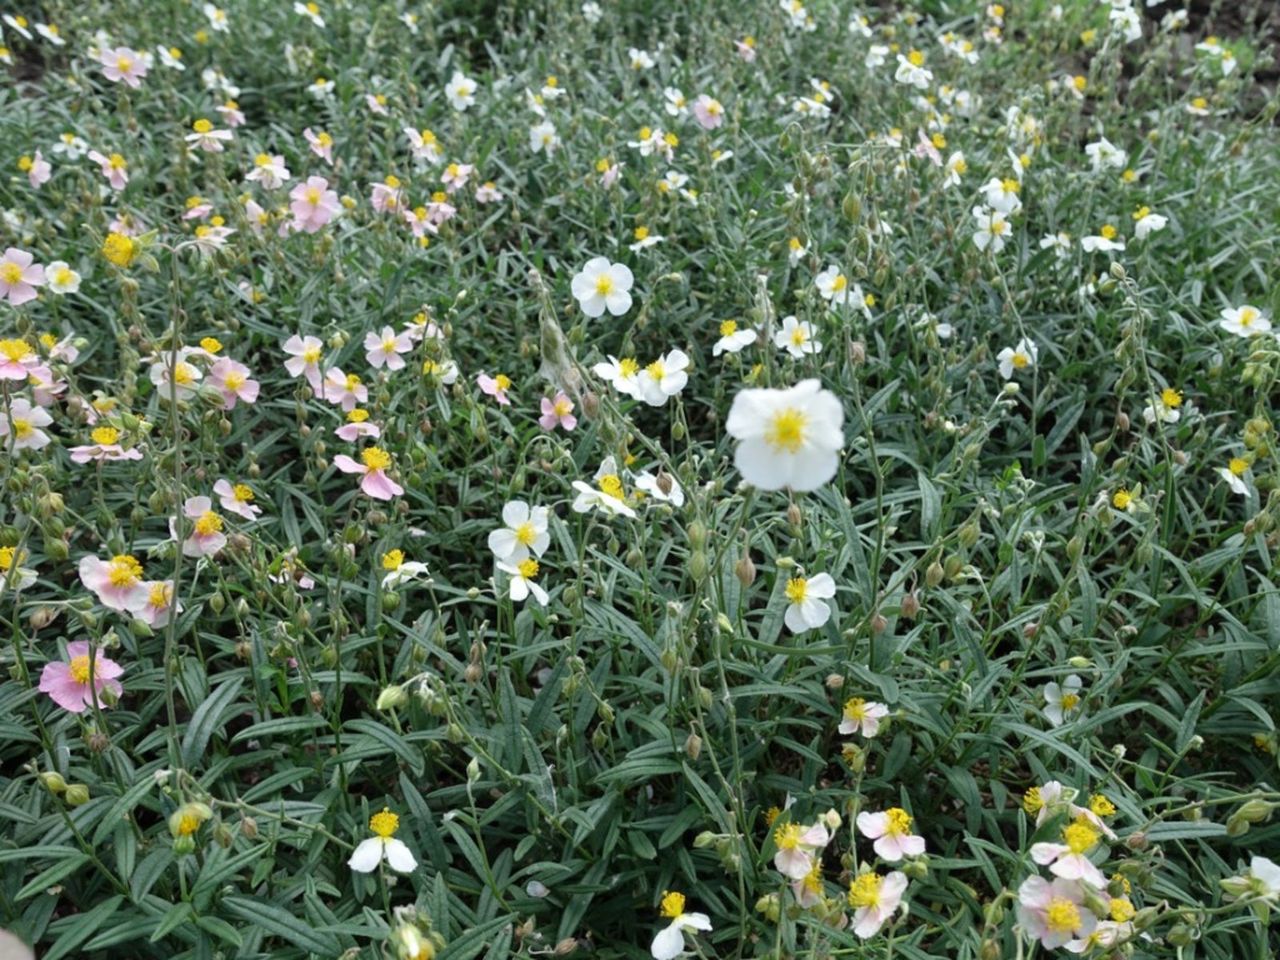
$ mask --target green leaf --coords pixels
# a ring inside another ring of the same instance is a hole
[[[261,900],[238,896],[228,896],[221,899],[221,906],[242,919],[259,926],[266,932],[300,948],[329,957],[335,957],[342,949],[336,939],[326,933],[316,930],[300,919],[278,905]]]
[[[89,911],[71,918],[66,929],[46,952],[41,955],[41,960],[57,960],[70,954],[92,935],[98,932],[104,921],[114,913],[124,900],[123,896],[115,895],[105,900]]]
[[[243,685],[243,678],[233,677],[222,684],[199,705],[188,723],[181,745],[181,755],[185,766],[190,769],[199,766],[213,733],[222,726],[224,713],[237,698]]]

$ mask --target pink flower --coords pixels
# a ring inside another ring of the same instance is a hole
[[[386,106],[386,97],[382,95],[366,94],[365,98],[368,109],[375,114],[384,116],[388,115],[388,110]]]
[[[320,230],[334,218],[341,209],[337,193],[329,189],[329,183],[325,178],[314,176],[294,187],[290,193],[291,203],[290,208],[294,218],[294,226],[309,233],[314,233]]]
[[[7,298],[13,307],[37,298],[36,287],[43,286],[46,281],[44,267],[33,263],[34,256],[30,253],[10,246],[0,260],[0,300]],[[16,378],[0,372],[0,378]]]
[[[560,391],[553,400],[546,397],[541,398],[541,411],[542,415],[539,419],[539,424],[544,430],[553,431],[558,425],[566,431],[571,431],[577,426],[577,418],[571,414],[575,406],[564,392]]]
[[[912,818],[904,809],[894,807],[879,813],[862,812],[857,816],[856,823],[858,830],[866,837],[875,841],[873,845],[876,854],[887,862],[897,862],[908,856],[921,856],[925,849],[925,842],[922,837],[911,834]]]
[[[474,171],[474,166],[470,164],[449,163],[441,177],[447,193],[451,194],[464,185]]]
[[[344,411],[351,411],[359,404],[367,403],[368,391],[356,374],[346,375],[336,366],[327,371],[324,383],[324,398],[331,403],[341,406]]]
[[[229,100],[223,104],[216,107],[215,109],[222,117],[228,128],[234,129],[245,124],[246,118],[244,114],[239,108],[238,104],[233,100]]]
[[[139,88],[141,79],[147,75],[149,69],[145,58],[140,54],[127,47],[120,47],[113,49],[105,48],[100,52],[99,61],[103,67],[106,78],[113,82],[123,82],[133,89]]]
[[[901,899],[907,888],[907,878],[902,872],[894,871],[884,876],[874,873],[862,873],[852,882],[847,900],[855,910],[853,920],[853,932],[861,939],[867,939],[875,935],[899,908],[907,910]]]
[[[745,40],[739,41],[734,41],[738,56],[745,62],[749,63],[753,63],[756,57],[756,51],[753,42],[750,37]]]
[[[373,368],[378,369],[385,365],[389,371],[403,369],[406,364],[401,355],[412,351],[413,341],[407,332],[396,334],[392,327],[385,325],[380,333],[369,332],[364,339],[367,360]]]
[[[158,628],[166,625],[174,612],[174,592],[172,579],[171,580],[149,581],[143,584],[147,592],[147,603],[135,612],[136,617],[151,627]],[[176,608],[176,612],[181,613],[183,606],[179,603]]]
[[[1082,888],[1078,882],[1057,877],[1051,884],[1039,876],[1030,876],[1023,882],[1018,891],[1019,904],[1017,908],[1018,922],[1029,935],[1039,940],[1045,949],[1055,949],[1074,939],[1087,937],[1097,926],[1096,916],[1085,906]]]
[[[90,555],[81,559],[78,570],[82,583],[96,594],[102,605],[118,611],[134,611],[141,608],[146,602],[146,591],[143,585],[141,564],[131,555],[120,554],[105,562],[95,556]]]
[[[251,404],[255,402],[259,394],[260,384],[250,378],[250,369],[245,365],[228,358],[222,358],[212,365],[209,371],[210,382],[222,392],[225,409],[229,410],[234,408],[238,400]]]
[[[379,427],[368,419],[368,411],[361,409],[353,409],[347,413],[347,422],[334,430],[335,435],[347,442],[355,442],[363,438],[377,439],[382,435]]]
[[[821,852],[830,841],[831,835],[823,822],[819,821],[807,827],[799,824],[787,823],[778,828],[773,835],[777,851],[774,858],[774,866],[782,874],[792,880],[801,880],[808,876]]]
[[[20,339],[0,339],[0,380],[10,380],[27,381],[31,370],[39,363],[39,357],[27,341]],[[0,283],[2,283],[3,274],[0,274]],[[14,252],[11,247],[10,253]]]
[[[601,186],[606,189],[612,186],[617,180],[620,175],[622,164],[606,164],[601,177]]]
[[[482,372],[477,377],[477,384],[485,394],[493,396],[499,405],[510,405],[506,392],[512,387],[512,382],[506,375],[499,373],[493,378]]]
[[[295,334],[287,339],[283,345],[284,352],[289,355],[284,364],[290,376],[296,378],[304,375],[315,393],[319,394],[323,392],[322,379],[319,364],[323,351],[323,344],[321,340],[313,336],[302,337]]]
[[[413,209],[405,209],[402,214],[409,225],[415,238],[422,238],[425,233],[438,234],[438,228],[432,220],[430,211],[424,206],[419,206]]]
[[[119,431],[111,427],[98,427],[92,432],[93,443],[69,448],[68,452],[73,462],[79,464],[96,461],[141,460],[144,454],[135,449],[126,450],[118,443]],[[91,406],[87,409],[93,411]]]
[[[92,651],[89,642],[79,641],[67,644],[67,661],[54,661],[46,664],[42,671],[39,686],[40,692],[47,693],[57,705],[70,712],[80,714],[96,701],[99,707],[106,706],[101,695],[108,690],[113,698],[118,698],[124,691],[117,678],[123,675],[123,667],[101,654]]]
[[[332,463],[342,472],[363,474],[360,484],[361,490],[369,497],[380,500],[389,500],[404,493],[404,489],[389,478],[384,471],[392,465],[392,457],[384,450],[376,446],[363,449],[360,463],[345,455],[336,455]]]
[[[333,157],[332,153],[334,144],[332,137],[324,131],[315,134],[309,127],[303,130],[304,137],[307,141],[313,153],[333,166]]]
[[[404,193],[399,179],[393,176],[388,176],[384,182],[371,184],[371,203],[375,211],[382,213],[396,213],[402,208]]]
[[[51,179],[52,173],[51,165],[43,157],[41,151],[36,150],[26,174],[33,189],[38,189]]]
[[[720,102],[706,94],[698,95],[693,105],[693,112],[698,122],[703,129],[709,130],[716,129],[724,123],[724,108]]]
[[[88,153],[88,158],[99,165],[101,173],[108,181],[113,190],[119,191],[123,190],[129,181],[128,166],[127,162],[121,154],[116,153],[106,156],[95,150]],[[127,235],[133,235],[132,231],[118,230]],[[112,230],[117,229],[113,223]]]
[[[212,491],[219,497],[220,506],[229,513],[233,513],[249,521],[253,521],[262,513],[262,509],[254,504],[255,495],[252,489],[244,484],[238,483],[234,485],[228,480],[224,478],[217,480]]]
[[[858,732],[865,738],[873,737],[879,732],[880,723],[889,713],[888,707],[883,704],[854,697],[845,702],[842,712],[842,719],[837,732],[847,735]]]
[[[36,404],[42,407],[50,407],[54,402],[55,398],[66,390],[67,382],[56,377],[47,365],[41,364],[31,367],[28,371],[29,375],[28,380]],[[57,359],[56,353],[53,357]]]
[[[212,508],[211,498],[204,496],[196,496],[185,499],[183,510],[183,515],[194,522],[189,537],[182,543],[183,555],[190,557],[214,556],[226,545],[227,539],[223,531],[223,519]],[[170,534],[176,539],[178,535],[178,525],[176,519],[170,519]]]
[[[504,195],[498,190],[495,183],[491,182],[486,182],[478,187],[475,194],[475,199],[477,203],[484,204],[492,202],[498,202],[504,199]]]

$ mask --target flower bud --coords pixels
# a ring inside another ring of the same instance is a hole
[[[480,779],[481,775],[481,767],[478,758],[473,757],[468,763],[466,769],[468,783],[474,783]]]
[[[554,955],[558,957],[564,957],[570,955],[578,949],[578,940],[574,937],[566,937],[558,942],[554,949]]]
[[[700,521],[694,520],[687,529],[687,535],[690,544],[696,551],[701,549],[706,545],[707,532],[705,527]],[[661,478],[669,475],[663,474],[659,474],[659,486],[661,486]]]
[[[1127,275],[1125,268],[1119,261],[1113,261],[1110,265],[1109,272],[1112,278],[1118,281],[1123,281]]]
[[[58,794],[62,793],[68,789],[64,779],[60,774],[50,771],[39,774],[39,778],[41,782],[51,793]]]
[[[901,615],[905,618],[910,620],[915,618],[920,609],[920,603],[914,591],[909,591],[904,595],[900,604]]]
[[[699,550],[695,550],[691,555],[689,559],[689,573],[695,582],[701,582],[706,576],[708,572],[709,566],[706,554]]]
[[[694,849],[703,849],[711,845],[717,841],[718,837],[716,834],[710,831],[703,831],[696,836],[693,845]]]
[[[736,564],[734,570],[736,577],[744,589],[751,586],[755,579],[757,574],[756,568],[751,559],[749,553],[744,553],[740,560]]]
[[[786,514],[787,520],[790,525],[794,527],[799,527],[802,522],[803,516],[799,506],[793,502],[788,507]]]
[[[702,739],[695,734],[691,733],[687,737],[684,745],[684,749],[688,757],[693,761],[697,761],[700,755],[702,747]]]
[[[244,816],[240,822],[240,830],[243,836],[251,840],[255,839],[259,833],[257,824],[255,819],[249,816]]]
[[[380,712],[385,712],[399,707],[405,704],[409,698],[401,685],[393,685],[385,688],[379,695],[376,702],[376,709]]]
[[[944,578],[945,572],[941,564],[936,560],[929,565],[926,571],[925,577],[926,585],[930,588],[935,588],[939,586]]]

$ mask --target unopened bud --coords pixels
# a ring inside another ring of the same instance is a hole
[[[789,506],[786,512],[787,522],[793,526],[797,527],[801,524],[803,517],[802,513],[798,505],[793,502]]]
[[[249,816],[244,816],[240,822],[240,832],[249,840],[255,839],[258,835],[258,827],[255,819]]]
[[[84,784],[71,784],[66,787],[64,797],[65,801],[68,805],[73,807],[80,806],[86,803],[90,800],[90,792],[88,786]]]
[[[379,712],[383,712],[398,708],[407,702],[408,696],[401,685],[393,685],[385,688],[379,695],[376,702],[376,708]]]
[[[691,733],[686,739],[684,747],[686,753],[692,761],[697,761],[700,755],[702,747],[702,739],[695,734]]]
[[[926,571],[925,577],[926,585],[931,588],[935,588],[939,586],[944,578],[945,572],[942,565],[936,560],[929,565]]]
[[[564,957],[569,955],[576,951],[578,947],[578,941],[573,937],[566,937],[557,943],[554,949],[555,956],[560,957]]]
[[[756,567],[752,561],[749,554],[744,554],[735,566],[734,570],[736,578],[744,588],[750,587],[757,575]]]
[[[473,783],[479,780],[481,776],[481,767],[478,758],[473,757],[468,763],[466,769],[468,782]]]
[[[907,619],[914,619],[920,609],[920,603],[914,591],[909,591],[903,596],[900,606],[901,615]]]
[[[60,794],[67,790],[67,785],[64,779],[60,774],[51,771],[49,772],[42,772],[39,776],[41,783],[51,792],[55,794]]]

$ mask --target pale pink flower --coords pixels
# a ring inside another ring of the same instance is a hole
[[[912,818],[904,809],[894,807],[879,813],[863,812],[857,815],[856,824],[862,835],[874,841],[873,847],[877,855],[887,862],[897,862],[908,856],[921,856],[925,850],[924,838],[911,834]]]
[[[702,94],[697,97],[693,105],[693,112],[698,122],[703,129],[709,130],[716,129],[724,123],[724,108],[720,102],[706,94]]]
[[[1057,780],[1050,780],[1037,788],[1037,795],[1040,802],[1035,821],[1037,827],[1042,826],[1047,819],[1060,813],[1065,809],[1071,820],[1085,819],[1109,839],[1116,840],[1116,834],[1100,817],[1089,809],[1071,802],[1079,794],[1075,788],[1067,787]]]
[[[29,368],[28,384],[32,390],[33,399],[38,406],[46,408],[52,406],[56,398],[67,389],[67,381],[56,377],[51,368],[44,364],[40,364]]]
[[[474,170],[474,166],[470,164],[456,163],[449,163],[441,177],[441,181],[445,187],[447,193],[451,194],[465,185]]]
[[[143,584],[147,592],[147,603],[134,612],[137,618],[152,628],[160,628],[166,626],[174,612],[181,613],[183,608],[180,602],[174,608],[174,592],[172,580],[148,581]]]
[[[366,403],[368,398],[368,389],[355,374],[344,374],[339,367],[331,367],[326,374],[324,384],[324,397],[328,402],[341,406],[344,411],[350,411],[360,404]]]
[[[457,212],[456,207],[443,199],[444,194],[435,194],[426,207],[429,221],[436,226],[441,225],[454,217]]]
[[[146,604],[146,592],[142,579],[142,567],[135,558],[129,555],[117,555],[105,562],[95,556],[90,555],[82,558],[79,563],[78,570],[81,581],[87,588],[94,592],[103,605],[118,611],[134,611]]]
[[[313,153],[323,159],[332,166],[333,162],[333,152],[334,142],[331,136],[325,131],[314,133],[310,127],[304,129],[303,134]]]
[[[103,48],[99,55],[99,60],[107,79],[113,82],[123,82],[133,89],[139,88],[141,79],[147,75],[149,69],[146,57],[127,47]]]
[[[355,409],[347,413],[347,422],[333,430],[335,435],[347,442],[355,442],[363,438],[378,439],[381,435],[380,427],[368,420],[368,412],[361,409]]]
[[[314,336],[301,337],[295,334],[287,339],[283,345],[284,352],[289,355],[284,364],[290,376],[296,378],[304,375],[315,393],[319,394],[323,392],[322,377],[319,366],[323,351],[323,342]]]
[[[808,826],[788,822],[775,830],[774,839],[777,850],[774,859],[774,866],[782,874],[792,880],[802,880],[812,871],[816,858],[830,841],[831,835],[824,823],[820,821]]]
[[[107,156],[93,149],[87,155],[89,159],[99,165],[101,173],[108,181],[113,190],[119,191],[123,190],[129,181],[127,162],[121,154],[113,153]]]
[[[52,175],[52,169],[50,163],[44,159],[40,150],[36,150],[30,166],[27,170],[28,179],[33,189],[38,189],[50,180]]]
[[[396,213],[402,208],[404,193],[399,180],[393,176],[388,176],[385,181],[371,184],[371,203],[375,211],[382,213]]]
[[[853,919],[853,931],[861,939],[867,939],[875,935],[899,908],[906,909],[902,899],[907,887],[907,878],[902,872],[894,871],[882,877],[876,874],[862,874],[853,882],[849,896],[850,904],[856,906]],[[874,881],[868,882],[866,877],[875,877]]]
[[[234,129],[246,124],[246,118],[243,112],[239,109],[239,105],[233,100],[229,100],[223,104],[214,108],[223,117],[223,121],[229,128]]]
[[[7,298],[11,305],[15,307],[37,298],[37,287],[45,285],[46,280],[44,267],[33,262],[34,258],[31,253],[9,246],[0,260],[0,301]],[[0,371],[0,379],[17,379]],[[0,363],[14,358],[0,358]]]
[[[512,381],[506,376],[500,373],[493,377],[481,372],[477,377],[477,384],[485,394],[493,396],[499,405],[509,405],[510,401],[507,396],[507,392],[512,386]]]
[[[95,442],[90,444],[70,447],[68,452],[72,461],[78,464],[83,464],[93,461],[106,462],[124,460],[139,460],[143,458],[143,454],[137,449],[125,449],[118,443],[103,443]]]
[[[49,425],[53,422],[51,416],[39,406],[33,407],[29,401],[20,397],[11,401],[7,410],[0,408],[0,438],[10,438],[12,429],[11,449],[15,451],[25,449],[38,450],[48,445],[52,440],[41,428]],[[3,443],[0,447],[9,447],[10,443]]]
[[[878,733],[881,720],[888,716],[890,709],[884,704],[855,697],[849,699],[843,706],[841,721],[838,728],[839,733],[846,735],[858,732],[864,737],[869,738],[873,737]]]
[[[385,365],[391,371],[403,369],[406,364],[401,354],[412,352],[413,342],[408,332],[397,334],[391,326],[383,326],[381,333],[369,332],[364,339],[364,346],[368,363],[376,370]]]
[[[734,42],[738,56],[745,62],[749,63],[753,63],[757,54],[754,45],[745,41],[739,41],[735,40]]]
[[[124,672],[123,667],[91,648],[87,641],[77,641],[67,644],[67,661],[52,661],[43,667],[39,685],[39,691],[48,694],[59,707],[76,714],[82,713],[95,703],[101,708],[107,705],[102,698],[102,694],[109,691],[113,698],[118,698],[124,691],[118,679]]]
[[[1087,937],[1096,928],[1097,918],[1084,904],[1083,891],[1078,881],[1055,878],[1051,884],[1040,876],[1030,876],[1022,883],[1018,891],[1019,904],[1017,908],[1018,922],[1026,933],[1039,940],[1045,949],[1055,949],[1074,939]]]
[[[196,121],[192,127],[193,132],[185,136],[185,140],[192,148],[214,153],[224,152],[225,148],[223,144],[232,140],[234,136],[230,130],[215,128],[209,120],[202,118]]]
[[[246,198],[244,205],[245,216],[250,226],[251,231],[257,236],[262,236],[270,221],[270,214],[259,204],[251,198]]]
[[[404,209],[403,214],[406,221],[410,226],[413,234],[417,238],[421,238],[425,233],[438,234],[438,227],[432,220],[430,210],[423,205],[412,209]]]
[[[222,358],[212,365],[209,371],[210,382],[222,392],[225,409],[229,410],[234,408],[238,400],[250,404],[256,402],[261,385],[250,377],[251,371],[247,366],[229,358]]]
[[[254,504],[255,495],[251,488],[242,483],[234,484],[223,477],[214,484],[213,491],[219,498],[220,507],[229,513],[233,513],[249,521],[253,521],[262,513],[262,509]]]
[[[266,189],[277,189],[291,178],[291,174],[287,167],[284,156],[261,153],[255,157],[253,169],[245,177],[246,181],[260,182]]]
[[[388,110],[386,105],[387,97],[384,95],[366,94],[365,98],[366,104],[369,110],[376,115],[387,116]]]
[[[610,187],[618,180],[623,164],[619,163],[607,164],[602,172],[600,182],[602,187],[606,189]]]
[[[404,489],[389,478],[384,471],[393,464],[390,454],[378,447],[369,447],[361,451],[361,461],[357,462],[348,456],[340,454],[334,457],[333,463],[341,472],[363,474],[359,487],[369,497],[380,500],[389,500],[404,493]]]
[[[188,538],[182,542],[183,555],[195,558],[205,556],[214,556],[226,545],[227,539],[223,531],[224,523],[221,517],[212,507],[212,500],[206,496],[196,496],[185,499],[182,514],[193,522]],[[170,518],[170,534],[175,540],[178,536],[178,526],[176,518]]]
[[[475,194],[475,199],[477,203],[482,204],[493,202],[499,202],[504,199],[504,195],[498,190],[495,183],[491,182],[486,182],[478,187]]]
[[[567,431],[571,431],[577,426],[577,418],[573,416],[574,404],[564,392],[560,390],[554,399],[543,397],[541,401],[541,416],[538,421],[543,430],[552,431],[558,426]]]
[[[163,399],[170,399],[171,392],[180,400],[189,399],[196,391],[203,374],[197,367],[186,361],[191,351],[184,349],[178,351],[176,356],[172,355],[157,356],[148,371],[149,378]]]
[[[294,218],[294,226],[298,229],[314,234],[330,222],[340,211],[341,207],[337,193],[329,188],[329,182],[323,177],[311,176],[303,183],[297,184],[290,193],[291,204],[290,208]]]

